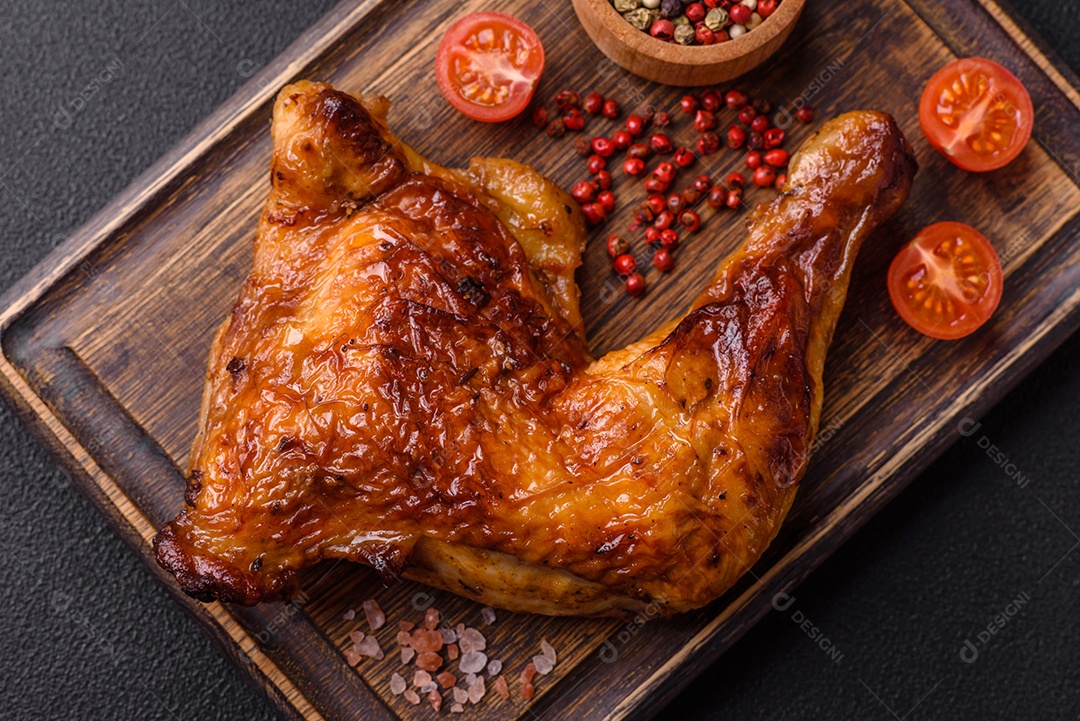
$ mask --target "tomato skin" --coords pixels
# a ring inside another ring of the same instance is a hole
[[[996,252],[988,239],[972,227],[959,222],[942,222],[927,227],[901,249],[890,265],[888,273],[888,292],[894,308],[904,321],[917,331],[936,339],[955,340],[971,334],[990,318],[1000,303],[1003,291],[1003,277],[1001,264]],[[970,297],[963,297],[964,291],[970,291]]]
[[[501,122],[517,116],[528,107],[543,71],[545,62],[544,49],[538,36],[527,24],[515,17],[497,12],[485,11],[470,14],[455,22],[447,31],[440,42],[436,57],[436,78],[442,94],[459,112],[475,120],[486,122]],[[510,33],[525,61],[519,66],[503,52],[480,52],[465,43],[478,44],[478,32]],[[482,79],[486,87],[495,86],[498,97],[495,101],[483,102],[477,97],[476,80],[469,87],[464,84],[457,66],[463,63]],[[493,73],[501,75],[501,83],[490,83]]]
[[[1013,161],[1023,150],[1030,138],[1034,122],[1034,108],[1026,88],[1010,71],[995,62],[981,58],[965,58],[946,65],[931,78],[923,92],[919,107],[920,125],[929,142],[955,165],[970,172],[985,172],[998,169]]]

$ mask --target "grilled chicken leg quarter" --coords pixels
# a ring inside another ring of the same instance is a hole
[[[550,614],[614,615],[655,604],[666,614],[697,608],[722,594],[759,558],[779,530],[805,470],[822,403],[822,368],[860,243],[906,199],[916,167],[909,145],[890,115],[854,112],[826,123],[791,162],[788,191],[753,214],[746,243],[725,260],[688,314],[631,346],[593,361],[587,350],[574,279],[586,238],[582,214],[566,193],[527,166],[508,160],[475,159],[467,170],[449,170],[426,161],[388,131],[385,99],[361,101],[327,85],[301,82],[283,89],[274,107],[272,189],[259,223],[252,273],[213,342],[184,510],[154,538],[157,558],[195,598],[252,604],[289,595],[298,571],[327,557],[368,563],[387,579],[404,576],[503,608]]]

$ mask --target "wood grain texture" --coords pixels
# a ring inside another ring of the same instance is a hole
[[[802,22],[767,71],[748,77],[744,87],[779,104],[806,97],[823,118],[851,108],[871,107],[892,112],[913,142],[923,169],[909,204],[863,250],[826,369],[826,402],[815,457],[787,523],[772,548],[736,588],[709,608],[671,620],[589,621],[502,615],[487,635],[512,677],[547,637],[562,657],[554,674],[540,681],[533,704],[490,697],[469,713],[485,719],[646,718],[769,610],[773,594],[790,589],[956,438],[959,418],[977,417],[1080,324],[1080,185],[1072,173],[1080,164],[1080,109],[1073,74],[1050,65],[1046,54],[993,1],[874,0],[862,3],[809,4]],[[440,97],[429,69],[439,35],[460,14],[492,3],[370,2],[339,6],[4,297],[0,375],[4,393],[121,535],[169,588],[176,587],[153,563],[148,544],[153,532],[179,509],[210,335],[229,308],[250,265],[255,220],[267,191],[269,102],[281,84],[302,76],[392,97],[391,124],[420,151],[449,166],[479,153],[524,159],[566,186],[586,175],[569,138],[554,142],[522,120],[494,127],[474,125],[452,111]],[[387,652],[396,653],[392,627],[399,619],[417,620],[431,601],[453,622],[479,623],[479,610],[468,601],[407,582],[385,590],[366,568],[325,563],[305,574],[301,600],[246,610],[177,598],[204,629],[292,718],[414,718],[435,716],[425,705],[414,709],[387,691],[394,660],[348,667],[343,654],[352,628],[341,615],[368,597],[379,598],[392,623],[378,634]],[[990,326],[960,343],[930,342],[896,321],[883,289],[883,272],[900,243],[928,223],[948,219],[968,221],[989,235],[1006,265],[1005,298]],[[1035,139],[1016,163],[997,173],[975,177],[956,170],[928,147],[913,115],[921,87],[938,66],[958,55],[977,54],[1003,62],[1028,85],[1037,109]],[[651,290],[642,302],[624,296],[608,269],[602,242],[591,242],[580,281],[593,351],[600,353],[635,339],[685,306],[745,232],[732,214],[712,221],[680,251],[677,274],[650,277]],[[550,62],[538,96],[547,98],[562,87],[602,91],[631,108],[649,103],[672,110],[682,91],[646,82],[616,67],[589,43],[567,0],[503,0],[496,8],[518,15],[538,29]],[[711,156],[707,169],[718,177],[740,164],[735,153]],[[625,228],[634,196],[624,190],[612,228]],[[810,131],[794,125],[792,148]]]

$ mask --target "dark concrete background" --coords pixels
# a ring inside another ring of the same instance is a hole
[[[1070,553],[1080,539],[1080,455],[1080,336],[1075,336],[989,415],[977,435],[960,442],[796,591],[793,605],[766,618],[660,716],[665,719],[897,719],[1076,718],[1080,707],[1080,550]],[[72,232],[232,93],[243,81],[332,5],[328,0],[282,3],[198,0],[114,0],[107,2],[6,0],[0,19],[0,249],[0,289],[7,287],[47,254],[55,238]],[[61,473],[0,404],[0,640],[0,718],[274,719],[275,712],[217,653],[79,495],[63,485]],[[1017,7],[1073,68],[1080,68],[1080,3],[1027,0]],[[53,122],[56,111],[110,64],[116,77],[61,129]],[[976,443],[985,434],[1031,482],[1019,489]],[[799,624],[804,619],[835,649],[830,656]],[[984,645],[978,636],[1003,613],[1008,620]],[[975,644],[979,657],[969,664],[959,657],[966,639]]]

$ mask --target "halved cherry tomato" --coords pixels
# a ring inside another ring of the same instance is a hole
[[[1005,68],[989,60],[978,58],[967,58],[950,63],[935,74],[928,83],[920,100],[919,119],[924,133],[931,144],[960,168],[974,172],[997,170],[1015,159],[1026,145],[1030,137],[1034,120],[1033,106],[1029,94],[1020,81]]]
[[[436,56],[436,76],[441,92],[455,108],[470,118],[486,122],[499,122],[515,117],[528,106],[544,67],[545,58],[542,44],[534,31],[521,20],[499,12],[477,12],[462,18],[449,29],[441,40]]]
[[[972,227],[958,222],[942,222],[927,227],[902,249],[891,263],[888,273],[888,289],[891,300],[897,312],[910,326],[924,334],[938,339],[951,340],[967,336],[985,323],[996,309],[1002,296],[1003,279],[1000,261],[988,239]]]

